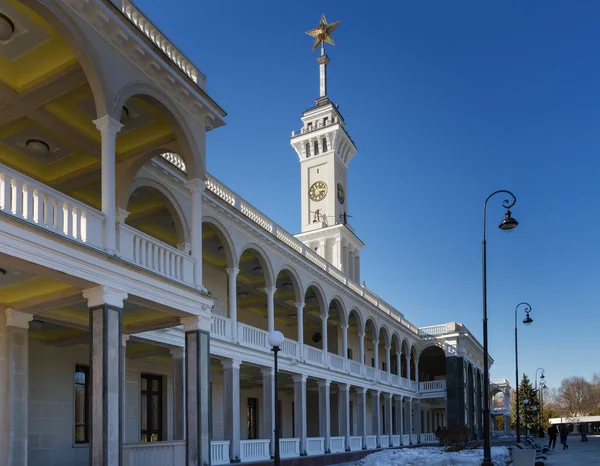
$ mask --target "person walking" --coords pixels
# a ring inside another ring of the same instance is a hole
[[[560,434],[561,444],[563,444],[563,450],[568,448],[567,439],[570,432],[568,427],[566,426],[568,425],[563,424],[560,429]]]
[[[553,423],[548,430],[549,439],[549,443],[548,447],[554,449],[555,449],[556,441],[558,434],[558,428]]]
[[[580,430],[582,438],[581,442],[587,442],[588,440],[587,436],[588,432],[588,428],[587,423],[581,423],[580,426]]]

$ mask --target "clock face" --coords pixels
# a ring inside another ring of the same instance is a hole
[[[344,204],[345,198],[345,193],[342,184],[338,183],[337,186],[337,198],[340,203],[340,204]]]
[[[328,188],[326,183],[322,181],[318,181],[313,183],[309,190],[309,196],[311,200],[316,201],[320,201],[325,198]]]

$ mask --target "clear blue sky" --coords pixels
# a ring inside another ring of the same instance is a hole
[[[420,327],[449,321],[463,322],[481,340],[481,263],[482,209],[485,198],[496,189],[510,189],[518,198],[513,213],[521,225],[509,234],[496,229],[504,214],[499,196],[489,204],[488,277],[490,352],[495,361],[491,377],[506,377],[514,384],[514,307],[523,300],[532,304],[534,324],[520,327],[520,366],[533,380],[536,367],[544,367],[550,387],[558,385],[562,377],[600,373],[595,345],[600,329],[600,254],[598,243],[600,220],[600,58],[599,1],[459,2],[238,1],[156,0],[136,0],[140,7],[208,76],[208,93],[228,112],[227,125],[208,134],[208,170],[292,233],[300,227],[300,174],[298,158],[288,142],[292,130],[300,128],[300,115],[318,96],[318,69],[306,30],[316,27],[323,11],[330,22],[343,20],[334,35],[337,47],[329,47],[329,97],[339,105],[359,152],[350,165],[347,194],[352,225],[366,245],[362,255],[362,276],[368,285]]]

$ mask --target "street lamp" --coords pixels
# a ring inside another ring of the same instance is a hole
[[[516,306],[515,311],[515,363],[516,385],[516,427],[517,443],[520,442],[520,430],[519,407],[519,380],[518,357],[518,337],[517,316],[517,312],[520,306],[525,305],[524,309],[526,316],[523,322],[526,325],[530,325],[534,320],[530,318],[531,306],[525,302],[521,302]],[[537,371],[536,374],[537,377]]]
[[[512,199],[506,199],[501,203],[506,210],[505,217],[499,225],[500,230],[510,230],[516,227],[518,223],[511,215],[510,209],[516,202],[516,197],[510,191],[502,190],[498,190],[488,196],[484,203],[483,218],[482,264],[483,306],[483,338],[484,366],[484,408],[483,412],[484,418],[484,456],[482,466],[493,466],[491,459],[490,424],[490,414],[489,397],[490,393],[489,382],[488,332],[487,325],[487,290],[486,271],[487,267],[486,258],[486,234],[487,204],[490,198],[499,193],[504,193],[510,195]]]
[[[539,429],[538,434],[540,438],[544,438],[544,429],[543,422],[544,424],[543,411],[543,396],[542,389],[545,385],[544,381],[545,377],[545,369],[541,368],[537,368],[535,374],[535,390],[538,390],[537,377],[538,379],[538,372],[541,371],[540,384],[540,389],[538,392],[539,396],[540,404],[540,416],[538,416],[538,421]],[[541,416],[541,421],[539,420]]]
[[[284,335],[279,331],[274,330],[268,335],[268,343],[272,346],[272,350],[274,353],[274,384],[275,424],[274,439],[275,443],[274,448],[274,466],[280,466],[280,449],[279,440],[280,434],[278,392],[278,353],[284,342]]]

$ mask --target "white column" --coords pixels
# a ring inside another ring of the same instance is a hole
[[[345,446],[346,451],[350,451],[350,422],[351,418],[350,407],[350,384],[338,383],[339,391],[338,402],[339,400],[339,418],[340,422],[339,429],[339,435],[345,437]]]
[[[172,358],[173,372],[173,440],[185,440],[185,427],[186,423],[185,410],[185,353],[184,348],[175,348],[170,350]]]
[[[376,339],[372,340],[374,353],[374,358],[375,374],[376,380],[379,380],[379,354],[378,341],[379,340]]]
[[[355,275],[355,279],[357,283],[360,283],[360,258],[358,250],[357,249],[356,254],[354,259],[355,263],[354,271]]]
[[[417,435],[417,439],[418,443],[421,443],[422,426],[421,423],[421,414],[420,401],[419,399],[415,399],[415,414],[414,416],[416,420],[415,425],[415,430]]]
[[[324,449],[326,454],[331,453],[330,436],[331,438],[330,419],[330,388],[331,380],[319,380],[318,382],[319,422],[319,436],[324,438]]]
[[[105,286],[97,286],[83,291],[83,297],[87,299],[90,315],[90,346],[91,350],[90,367],[91,382],[90,423],[90,466],[119,466],[121,462],[121,450],[123,439],[123,432],[121,428],[122,414],[122,349],[121,326],[123,304],[128,294]]]
[[[210,442],[212,429],[209,409],[207,409],[210,403],[210,351],[209,346],[210,340],[211,316],[192,316],[180,319],[184,327],[185,334],[186,420],[186,466],[202,466],[210,463]]]
[[[388,380],[391,380],[391,347],[388,345],[385,346],[386,356],[386,368],[388,375]]]
[[[274,454],[274,441],[275,419],[275,406],[274,371],[271,367],[262,369],[263,393],[263,410],[262,408],[263,430],[261,436],[262,438],[270,439],[270,453],[272,457]]]
[[[303,316],[303,311],[305,304],[304,302],[296,302],[297,312],[297,326],[298,330],[297,334],[297,338],[299,349],[300,354],[299,355],[299,360],[304,360],[304,339]]]
[[[296,374],[293,376],[294,390],[294,408],[295,434],[300,440],[300,456],[306,456],[307,452],[307,424],[306,391],[306,386],[307,376],[303,374]]]
[[[335,241],[332,248],[332,262],[334,266],[340,270],[342,270],[341,259],[342,248],[341,243],[341,239],[340,235],[335,236]]]
[[[275,330],[274,321],[274,295],[276,291],[276,287],[272,286],[273,287],[266,287],[265,292],[267,296],[267,303],[268,325],[268,332],[270,333]]]
[[[365,357],[365,353],[364,340],[365,333],[364,332],[360,332],[358,333],[359,341],[359,354],[361,366],[361,370],[364,376]]]
[[[127,342],[130,336],[127,334],[122,334],[121,345],[122,343],[122,352],[121,350],[122,358],[122,391],[121,389],[122,397],[121,401],[122,405],[121,411],[122,417],[122,425],[123,433],[122,435],[123,443],[127,443],[127,433],[126,429],[127,425],[127,418],[126,409],[127,405],[126,400],[126,386],[127,388],[126,372],[127,368],[126,363],[126,350]]]
[[[225,438],[230,440],[230,459],[232,463],[240,462],[240,369],[241,361],[234,359],[222,362],[224,370],[224,391],[225,397],[224,401],[225,421]]]
[[[326,258],[326,249],[325,251],[326,241],[323,239],[319,241],[318,250],[318,254],[322,256],[320,257]]]
[[[9,308],[4,311],[6,339],[6,373],[1,373],[3,379],[0,383],[6,382],[7,401],[6,406],[7,418],[0,419],[0,423],[7,425],[6,438],[0,438],[0,442],[6,442],[7,455],[2,458],[7,466],[15,466],[28,465],[28,375],[29,371],[28,362],[28,335],[29,323],[33,318],[33,316]],[[2,398],[0,402],[5,402]]]
[[[407,375],[407,379],[410,383],[411,377],[411,372],[410,359],[410,355],[407,355],[406,357]]]
[[[354,266],[353,255],[353,251],[354,250],[349,247],[348,246],[348,251],[346,259],[348,265],[347,266],[347,273],[348,277],[352,280],[354,280]]]
[[[403,443],[402,437],[404,428],[403,423],[403,395],[395,395],[396,409],[396,434],[400,436],[400,441],[402,445]]]
[[[367,389],[363,387],[357,387],[358,411],[358,435],[362,436],[362,450],[366,449],[367,423]]]
[[[401,380],[400,382],[401,374],[401,353],[399,352],[396,353],[397,370],[400,386],[401,384]]]
[[[323,356],[325,365],[329,367],[328,348],[328,335],[327,328],[328,312],[321,312],[322,330],[322,338]]]
[[[116,254],[116,184],[115,179],[116,137],[123,125],[118,121],[106,114],[105,116],[93,121],[101,135],[101,193],[102,211],[105,217],[103,229],[103,243],[105,251],[110,254]]]
[[[409,402],[408,410],[409,428],[409,444],[412,445],[413,443],[412,439],[413,429],[413,419],[412,400],[414,400],[410,397],[408,398]]]
[[[237,276],[240,270],[236,267],[226,269],[228,276],[228,293],[229,317],[232,323],[232,337],[234,342],[237,342]]]
[[[394,434],[393,429],[392,401],[392,397],[391,393],[383,393],[384,400],[385,418],[386,427],[385,429],[386,433],[389,437],[389,445],[382,445],[383,448],[390,446],[392,446],[392,440],[391,436]]]
[[[344,367],[347,371],[348,367],[347,361],[348,355],[348,324],[343,324],[345,325],[341,325],[342,333],[342,347],[343,353],[342,357],[344,358]]]
[[[417,359],[415,361],[415,379],[417,386],[417,390],[419,390],[419,363]]]
[[[205,181],[195,178],[185,183],[185,186],[191,191],[192,211],[190,226],[190,234],[192,250],[191,255],[195,261],[194,272],[194,285],[198,288],[204,290],[202,275],[202,219],[203,217],[202,194],[205,188]]]

